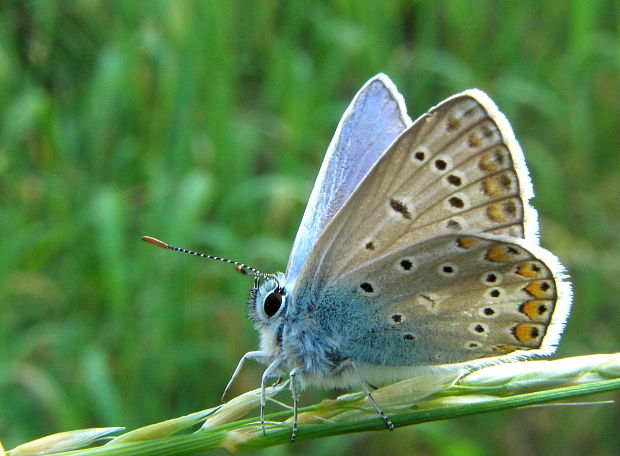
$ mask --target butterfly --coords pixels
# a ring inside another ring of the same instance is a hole
[[[297,432],[298,391],[307,386],[332,387],[359,386],[389,429],[394,425],[373,400],[369,387],[439,369],[470,369],[489,364],[551,354],[558,343],[569,312],[572,297],[570,281],[556,256],[539,246],[537,213],[528,201],[534,194],[523,154],[507,119],[485,93],[474,88],[450,97],[413,122],[407,114],[403,98],[387,75],[377,74],[360,89],[345,112],[329,146],[300,225],[285,273],[265,274],[235,261],[238,270],[256,276],[248,304],[249,315],[260,334],[260,349],[244,354],[226,388],[226,393],[248,359],[267,365],[261,379],[261,422],[264,430],[265,387],[270,378],[288,377],[293,398],[293,440]],[[185,251],[148,238],[162,247]]]

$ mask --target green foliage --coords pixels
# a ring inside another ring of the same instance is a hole
[[[620,11],[613,0],[550,2],[428,2],[341,0],[333,2],[277,1],[126,0],[110,1],[12,0],[0,7],[0,418],[0,437],[7,448],[36,437],[75,428],[114,426],[136,427],[215,405],[240,355],[256,346],[256,337],[243,313],[249,281],[226,266],[153,249],[139,240],[146,233],[175,244],[242,261],[267,271],[283,270],[313,180],[340,115],[357,89],[372,75],[382,70],[396,81],[414,118],[450,94],[474,86],[489,92],[511,121],[531,167],[541,219],[543,244],[560,257],[574,278],[575,305],[559,352],[565,356],[618,350],[620,232]],[[277,449],[277,453],[396,454],[611,454],[620,451],[619,416],[614,407],[514,411],[378,434],[341,437]],[[248,368],[234,388],[237,394],[257,387],[259,370]],[[333,396],[333,392],[307,393],[305,401]]]

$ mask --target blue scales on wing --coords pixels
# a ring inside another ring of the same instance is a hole
[[[288,287],[292,287],[299,273],[318,237],[369,171],[392,142],[411,124],[403,99],[390,79],[385,74],[378,74],[367,82],[359,91],[349,106],[339,124],[327,152],[305,211],[290,257],[286,275]]]

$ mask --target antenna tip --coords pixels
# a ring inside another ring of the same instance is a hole
[[[233,269],[243,275],[249,275],[248,272],[243,264],[236,264]]]
[[[148,236],[144,236],[143,235],[142,240],[156,246],[167,249],[169,248],[169,245],[155,238]]]

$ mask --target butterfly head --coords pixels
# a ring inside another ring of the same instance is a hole
[[[282,333],[287,307],[287,291],[284,285],[284,274],[278,273],[273,276],[266,279],[261,283],[255,282],[255,286],[251,289],[247,307],[249,317],[254,323],[254,325],[261,335],[261,345],[264,351],[276,354],[281,343]]]

